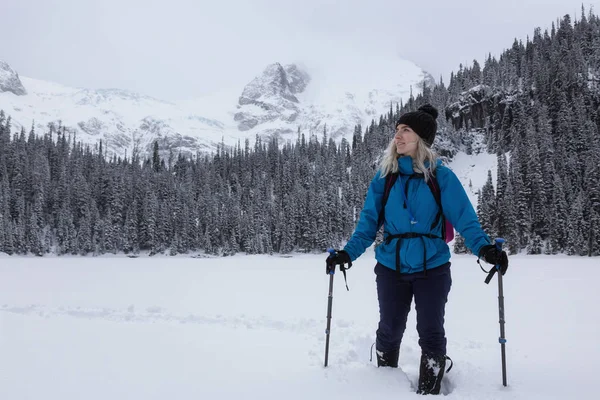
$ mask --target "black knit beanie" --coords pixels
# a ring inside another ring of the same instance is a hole
[[[396,129],[400,124],[404,124],[408,126],[425,141],[428,146],[432,145],[434,141],[437,129],[437,124],[436,120],[438,115],[438,112],[436,108],[429,104],[425,104],[416,111],[404,113],[396,123]]]

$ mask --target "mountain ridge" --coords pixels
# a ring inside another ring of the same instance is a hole
[[[372,65],[362,65],[337,74],[335,68],[327,69],[275,62],[267,65],[263,71],[242,88],[223,92],[222,96],[209,96],[186,101],[167,101],[132,91],[116,88],[96,89],[78,88],[21,76],[5,62],[0,61],[0,107],[12,120],[13,130],[28,129],[33,125],[37,133],[46,131],[49,124],[61,125],[84,143],[92,145],[102,140],[108,153],[122,155],[136,151],[149,154],[155,141],[160,141],[162,150],[192,154],[213,151],[221,142],[230,145],[259,136],[263,137],[278,136],[282,141],[295,140],[298,130],[308,135],[321,134],[326,126],[329,135],[336,140],[350,139],[356,124],[366,125],[389,110],[390,105],[405,101],[410,95],[418,93],[424,82],[432,81],[431,76],[410,61],[398,59],[388,64],[382,63],[378,70]]]

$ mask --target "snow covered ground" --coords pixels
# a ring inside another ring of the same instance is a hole
[[[44,258],[0,256],[0,399],[12,400],[35,399],[316,399],[417,398],[414,392],[419,356],[414,311],[410,314],[400,359],[401,369],[379,369],[369,359],[378,319],[373,254],[371,249],[357,261],[348,274],[350,291],[346,292],[341,273],[335,275],[329,367],[323,368],[328,281],[324,271],[325,254],[278,256],[238,256],[226,258],[156,257]],[[508,389],[501,386],[499,333],[496,279],[488,286],[473,256],[453,256],[453,284],[447,308],[446,327],[449,353],[455,364],[442,388],[449,399],[598,399],[597,374],[600,357],[600,292],[597,288],[600,277],[599,259],[559,256],[512,256],[505,282]]]

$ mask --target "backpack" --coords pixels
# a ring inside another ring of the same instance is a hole
[[[451,223],[444,217],[441,199],[441,191],[434,172],[427,183],[427,184],[431,191],[438,207],[438,212],[430,228],[433,231],[441,221],[442,227],[442,233],[441,237],[447,244],[454,239],[454,229]],[[398,177],[399,173],[387,174],[382,204],[382,207],[379,216],[378,226],[381,226],[384,221],[385,206],[387,202],[390,192]],[[409,176],[409,180],[412,178],[423,178],[423,174],[413,174]],[[408,180],[405,188],[406,192],[408,189]]]

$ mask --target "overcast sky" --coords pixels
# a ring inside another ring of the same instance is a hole
[[[359,58],[377,54],[382,58],[398,56],[412,61],[437,77],[446,77],[462,63],[470,65],[474,58],[481,62],[488,53],[497,56],[517,38],[523,40],[532,35],[535,27],[549,29],[552,22],[566,14],[580,18],[582,4],[588,9],[600,10],[600,1],[584,2],[573,0],[510,0],[487,2],[480,0],[421,1],[379,0],[123,0],[0,0],[0,59],[7,62],[22,75],[79,87],[129,89],[167,100],[189,99],[230,87],[241,87],[272,62],[326,62],[330,57]]]

